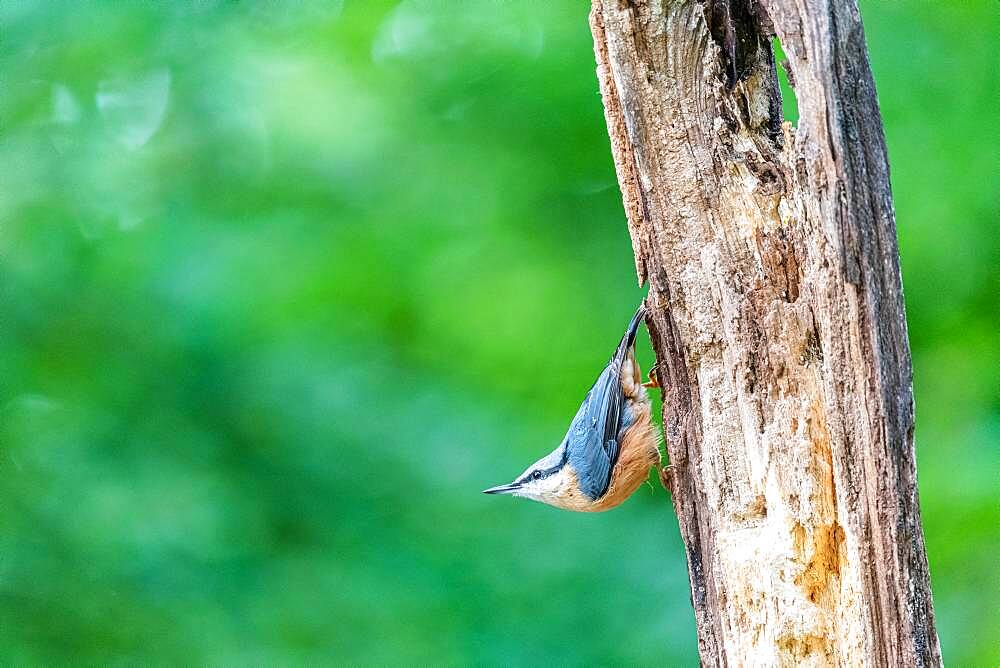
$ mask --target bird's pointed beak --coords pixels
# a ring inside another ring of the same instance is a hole
[[[509,494],[519,489],[520,485],[516,483],[509,483],[511,484],[500,485],[484,490],[483,493],[488,494]]]

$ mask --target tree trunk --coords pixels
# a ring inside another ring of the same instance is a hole
[[[942,662],[934,622],[915,474],[911,372],[885,141],[856,0],[593,0],[591,20],[601,90],[640,283],[649,282],[650,330],[663,389],[665,438],[672,466],[666,474],[687,554],[701,660],[707,665],[938,665]],[[797,130],[783,122],[771,39],[776,32],[788,56],[801,114]]]

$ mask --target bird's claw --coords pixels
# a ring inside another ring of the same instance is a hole
[[[658,365],[654,364],[650,369],[648,375],[648,382],[643,383],[642,386],[645,388],[651,388],[653,389],[661,387],[658,380],[658,375],[657,373]]]
[[[673,495],[674,495],[674,468],[671,464],[660,468],[658,471],[660,480],[663,487]]]

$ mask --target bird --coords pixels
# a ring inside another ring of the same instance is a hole
[[[651,404],[645,387],[658,387],[652,374],[649,383],[643,384],[640,368],[635,358],[635,341],[638,328],[647,313],[643,303],[632,318],[611,359],[585,397],[564,438],[556,449],[530,466],[512,482],[483,490],[487,494],[502,494],[526,498],[570,511],[591,512],[605,511],[622,503],[646,480],[650,468],[661,463],[658,432],[651,419]]]

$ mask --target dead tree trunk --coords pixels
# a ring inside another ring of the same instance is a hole
[[[667,477],[685,545],[702,662],[711,665],[940,665],[941,659],[934,621],[915,475],[911,370],[884,136],[860,16],[854,0],[593,0],[591,19],[600,85],[640,283],[649,282],[650,327],[664,393],[665,438],[673,468]],[[788,55],[800,111],[798,129],[783,122],[771,39],[776,32]]]

